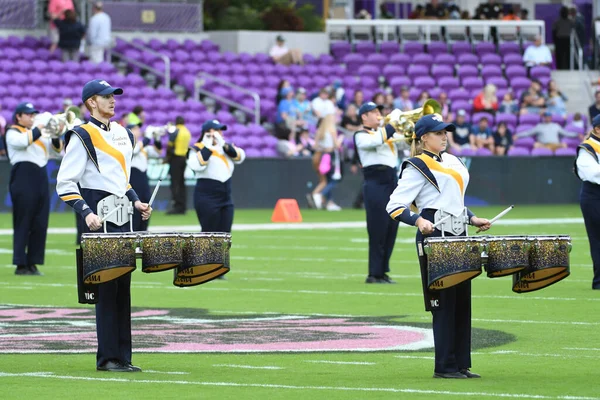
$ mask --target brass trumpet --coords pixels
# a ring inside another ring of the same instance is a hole
[[[441,114],[442,109],[439,103],[433,99],[428,99],[422,107],[409,111],[401,112],[397,109],[393,111],[384,118],[384,123],[392,125],[399,135],[395,135],[388,140],[394,142],[397,141],[403,141],[413,136],[416,122],[423,116],[436,113]]]
[[[51,113],[47,112],[36,115],[34,122],[34,126],[42,125],[42,136],[53,139],[61,137],[65,133],[75,127],[82,124],[81,117],[81,113],[79,108],[75,106],[70,106],[65,112],[53,115]]]

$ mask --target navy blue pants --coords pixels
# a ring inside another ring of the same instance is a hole
[[[96,328],[98,344],[97,355],[97,366],[101,366],[106,362],[112,360],[119,360],[130,364],[132,355],[131,316],[131,298],[130,294],[131,274],[127,274],[119,278],[99,285],[98,302],[95,306],[96,316]],[[82,189],[81,194],[93,212],[97,214],[97,202],[110,194],[105,192],[87,189]],[[129,232],[129,223],[119,227],[109,223],[107,227],[107,232]],[[83,233],[91,232],[81,217],[80,220],[84,224],[81,228]],[[98,233],[104,230],[94,231]]]
[[[386,210],[390,197],[397,185],[397,177],[395,169],[389,167],[379,166],[363,168],[364,178],[363,189],[367,223],[367,229],[369,237],[369,276],[378,277],[382,277],[390,271],[389,263],[393,250],[396,238],[398,226],[398,222],[390,218]]]
[[[230,180],[224,183],[215,180],[205,179],[198,179],[194,193],[194,206],[203,232],[231,232],[234,214],[234,207],[231,196]]]
[[[13,265],[31,265],[44,263],[45,248],[49,217],[49,186],[46,167],[42,167],[30,162],[19,162],[12,166],[10,176],[9,187],[13,210],[13,228],[14,232],[13,243]]]
[[[131,168],[130,184],[137,194],[142,203],[148,203],[150,199],[151,195],[147,174],[135,168]],[[133,231],[148,231],[149,220],[143,221],[141,214],[137,209],[134,209],[133,222]]]
[[[456,372],[462,369],[471,368],[471,281],[469,280],[455,286],[432,293],[427,290],[427,256],[419,256],[423,285],[424,294],[426,302],[426,309],[432,311],[435,352],[435,372],[440,373]],[[422,217],[433,222],[433,215],[436,210],[426,210],[421,213]],[[423,241],[424,236],[417,230],[416,242],[418,247]],[[441,232],[436,229],[429,237],[441,237]]]
[[[588,237],[593,265],[593,275],[592,287],[595,289],[600,289],[600,209],[599,205],[600,199],[600,186],[588,182],[584,182],[580,195],[580,204]]]

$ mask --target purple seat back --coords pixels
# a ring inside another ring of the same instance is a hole
[[[523,65],[523,59],[521,55],[520,54],[508,53],[510,54],[505,54],[503,57],[503,61],[506,66],[511,65]]]
[[[531,154],[531,156],[550,156],[554,155],[553,151],[551,149],[543,147],[538,147],[540,148],[536,148],[532,149]]]
[[[388,42],[382,42],[380,45],[380,53],[389,55],[400,52],[399,51],[399,46],[398,42],[386,41]]]
[[[434,55],[448,53],[448,46],[445,42],[437,41],[431,41],[427,46],[427,52],[432,55]]]
[[[457,55],[457,62],[460,66],[464,66],[468,65],[473,66],[477,66],[479,63],[479,59],[476,55],[469,53],[464,53]]]
[[[413,55],[424,52],[424,44],[420,42],[409,41],[404,43],[403,50],[404,53],[409,55]]]
[[[575,156],[577,155],[577,151],[576,149],[571,147],[566,147],[568,148],[560,148],[556,150],[554,154],[557,156]]]
[[[513,146],[508,150],[507,155],[510,156],[528,156],[530,155],[530,151],[526,148],[515,146]]]
[[[470,53],[472,53],[472,47],[470,43],[466,41],[456,41],[458,42],[454,42],[451,46],[451,52],[457,56],[461,54]]]
[[[356,53],[358,53],[364,55],[372,54],[376,52],[376,47],[374,43],[369,41],[362,41],[364,42],[360,42],[356,43],[355,48]]]

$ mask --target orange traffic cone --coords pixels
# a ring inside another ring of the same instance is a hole
[[[272,216],[272,222],[302,222],[302,218],[298,204],[295,199],[279,199],[276,204]]]

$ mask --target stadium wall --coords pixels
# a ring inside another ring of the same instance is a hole
[[[300,48],[304,54],[310,54],[316,56],[323,54],[329,54],[329,39],[327,34],[323,32],[294,32],[288,31],[284,32],[270,31],[251,31],[241,30],[239,31],[206,31],[205,33],[209,35],[209,39],[219,45],[222,51],[229,51],[237,53],[245,52],[250,54],[263,53],[268,53],[270,49],[275,43],[275,39],[277,35],[282,35],[285,39],[287,48]]]
[[[554,204],[577,203],[580,183],[572,172],[573,158],[566,157],[530,158],[479,157],[463,159],[471,174],[466,200],[467,205]],[[236,208],[272,208],[279,198],[296,198],[301,207],[307,207],[306,195],[317,182],[310,159],[249,159],[237,167],[233,177],[233,192]],[[341,207],[351,207],[352,203],[361,187],[362,179],[360,174],[354,175],[345,167],[345,175],[334,192],[334,199]],[[152,188],[159,177],[167,177],[163,181],[154,206],[159,211],[168,209],[171,193],[169,189],[168,168],[167,164],[151,164],[148,171]],[[0,193],[4,200],[0,206],[0,212],[10,212],[12,207],[8,191],[10,172],[10,164],[4,160],[0,165]],[[59,163],[52,159],[48,165],[51,200],[51,211],[60,212],[71,210],[56,196],[55,185]],[[193,207],[194,180],[191,171],[187,171],[188,199],[188,208]]]

